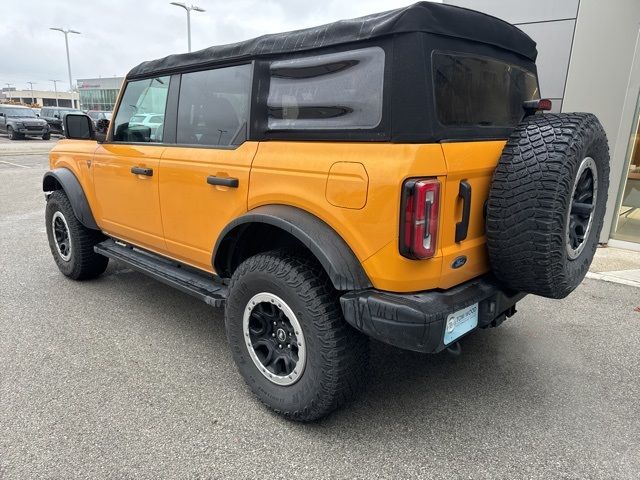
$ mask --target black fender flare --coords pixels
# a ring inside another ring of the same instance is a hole
[[[212,256],[212,266],[220,276],[225,276],[233,273],[225,263],[231,257],[241,235],[247,231],[247,227],[253,224],[267,224],[282,230],[294,237],[306,247],[316,258],[327,273],[336,290],[355,290],[371,288],[372,285],[361,264],[349,246],[335,230],[322,220],[311,213],[295,207],[283,205],[266,205],[254,209],[233,220],[223,230],[219,236],[214,248]]]
[[[73,172],[69,168],[62,167],[46,172],[43,178],[43,192],[50,192],[60,189],[64,190],[71,203],[75,216],[85,227],[96,230],[100,230],[91,211],[87,198],[79,181]]]

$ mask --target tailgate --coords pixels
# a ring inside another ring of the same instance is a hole
[[[448,172],[441,199],[441,220],[439,236],[440,249],[442,256],[441,288],[449,288],[489,271],[488,257],[486,252],[485,225],[485,203],[488,197],[492,175],[501,154],[505,140],[495,141],[456,142],[441,144]],[[459,195],[461,182],[465,182],[471,187],[468,231],[465,238],[456,243],[456,225],[463,220],[464,199]],[[462,263],[461,257],[466,257],[466,262],[456,268],[454,264]]]

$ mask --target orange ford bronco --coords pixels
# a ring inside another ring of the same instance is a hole
[[[551,103],[540,99],[535,63],[536,44],[517,28],[491,16],[456,7],[423,2],[402,9],[145,62],[128,72],[111,122],[72,114],[65,116],[65,137],[52,151],[42,188],[47,192],[46,227],[53,257],[63,274],[77,280],[99,276],[112,258],[225,310],[226,333],[239,371],[260,401],[289,418],[304,421],[322,417],[351,397],[365,379],[368,337],[408,350],[432,353],[455,347],[460,338],[478,328],[496,326],[515,313],[515,303],[528,293],[561,299],[580,284],[593,258],[602,224],[608,185],[608,147],[602,127],[592,114],[541,114]]]

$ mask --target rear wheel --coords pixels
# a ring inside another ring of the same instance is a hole
[[[602,227],[607,198],[609,171],[609,159],[607,139],[602,126],[594,115],[581,113],[536,115],[526,118],[516,129],[507,142],[493,178],[487,208],[487,244],[492,268],[497,277],[512,289],[552,298],[564,298],[575,289],[583,279],[593,259]]]
[[[80,223],[73,211],[71,204],[64,191],[59,190],[54,192],[48,197],[45,214],[46,227],[50,248],[57,266],[64,275],[76,280],[90,279],[96,277],[105,271],[109,260],[105,257],[94,252],[94,246],[106,238],[100,231],[89,229]]]
[[[323,417],[353,397],[360,390],[368,360],[368,339],[350,327],[343,319],[337,294],[322,268],[311,260],[287,255],[283,252],[270,252],[251,257],[238,267],[231,280],[225,315],[227,334],[235,361],[241,374],[250,388],[263,403],[284,416],[299,421],[312,421]]]

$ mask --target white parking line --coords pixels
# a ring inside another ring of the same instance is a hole
[[[0,160],[0,164],[1,163],[14,166],[28,169],[29,167],[24,165],[16,164],[11,162]]]

